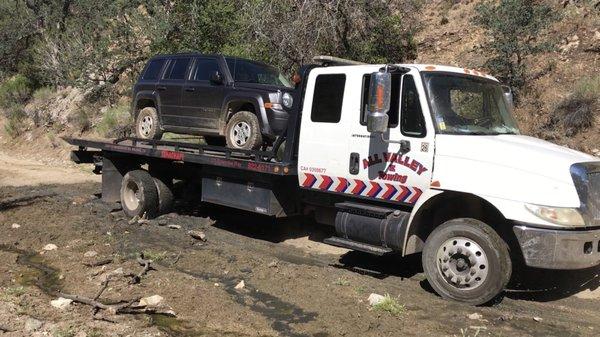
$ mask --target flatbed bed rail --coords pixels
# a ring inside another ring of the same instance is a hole
[[[298,174],[295,163],[276,161],[274,152],[231,149],[223,147],[164,140],[150,140],[131,137],[126,137],[113,140],[98,140],[75,138],[62,138],[69,144],[80,147],[75,153],[85,152],[89,149],[95,149],[105,152],[121,153],[153,158],[175,161],[186,162],[259,172],[269,174],[285,176]]]

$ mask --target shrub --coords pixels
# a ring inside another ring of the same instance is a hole
[[[20,135],[25,131],[26,127],[26,120],[27,116],[24,111],[22,106],[13,106],[7,109],[9,110],[5,113],[7,118],[4,128],[9,137],[14,138],[18,137]]]
[[[551,125],[562,124],[566,132],[567,136],[572,136],[583,130],[592,126],[594,121],[595,115],[600,108],[600,75],[581,79],[575,86],[574,91],[557,106],[551,121]]]
[[[484,66],[496,74],[499,79],[513,88],[517,100],[519,91],[526,83],[526,60],[528,56],[541,51],[550,49],[551,45],[547,43],[541,43],[537,39],[541,30],[555,20],[557,16],[550,7],[530,0],[502,0],[498,1],[487,1],[477,6],[476,11],[475,23],[484,28],[490,40],[484,44],[484,48],[489,51],[492,56],[487,60]]]
[[[83,108],[79,108],[72,114],[68,117],[68,121],[76,130],[76,131],[81,133],[89,130],[92,125],[89,113]]]
[[[51,98],[53,93],[54,93],[54,89],[50,87],[43,87],[34,91],[32,96],[34,100],[41,101],[46,101]]]
[[[130,134],[132,125],[129,106],[125,104],[120,104],[108,109],[97,126],[97,130],[99,134],[105,137],[123,137]]]
[[[389,294],[386,294],[381,302],[377,303],[372,307],[376,310],[384,311],[388,312],[394,316],[397,316],[404,312],[405,308],[404,305],[399,304],[396,299],[392,298]]]
[[[30,81],[25,77],[21,75],[16,75],[3,82],[0,86],[0,107],[6,108],[11,106],[15,104],[22,104],[27,101],[30,97],[32,92],[31,85]]]

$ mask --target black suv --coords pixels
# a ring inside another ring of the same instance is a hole
[[[256,149],[273,140],[285,131],[289,114],[293,106],[293,87],[274,67],[250,60],[219,55],[194,54],[158,55],[149,60],[133,89],[132,113],[135,120],[136,137],[148,139],[160,139],[164,131],[202,135],[209,145],[222,145],[224,136],[227,147],[243,149]]]

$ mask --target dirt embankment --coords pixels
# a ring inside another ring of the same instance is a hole
[[[381,258],[344,250],[324,249],[320,240],[330,234],[329,230],[302,218],[280,221],[205,205],[199,208],[177,207],[179,212],[145,224],[131,224],[115,206],[99,201],[100,185],[96,182],[84,182],[90,175],[71,168],[53,168],[33,164],[35,174],[31,177],[32,163],[2,156],[7,165],[0,166],[2,181],[0,192],[0,260],[0,335],[11,336],[366,336],[592,336],[600,329],[600,301],[595,290],[599,284],[597,271],[574,273],[549,272],[533,274],[521,280],[538,290],[530,291],[521,283],[495,306],[475,308],[445,301],[432,293],[419,267],[419,257],[402,258],[394,256]],[[154,268],[136,286],[123,278],[114,279],[101,297],[101,302],[110,303],[158,294],[177,313],[177,317],[117,315],[101,312],[94,317],[89,306],[73,304],[61,311],[50,304],[58,291],[91,297],[99,290],[106,273],[121,269],[124,273],[141,271],[134,259],[140,251],[153,260]],[[366,300],[370,293],[388,294],[402,306],[396,314],[371,308]],[[207,237],[205,243],[187,235],[188,230],[202,231]],[[62,176],[74,177],[81,174],[81,183],[66,183]],[[106,260],[112,261],[102,266],[90,267],[84,264]],[[36,184],[41,175],[56,184]],[[43,250],[49,244],[56,245],[56,250]],[[241,290],[235,287],[243,280],[245,285]]]

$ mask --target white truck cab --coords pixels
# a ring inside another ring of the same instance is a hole
[[[578,269],[597,266],[600,262],[600,159],[538,139],[521,135],[511,112],[512,102],[496,78],[478,71],[438,65],[401,64],[397,65],[353,65],[316,68],[308,75],[303,103],[298,153],[298,177],[300,188],[351,197],[337,204],[336,228],[340,237],[328,243],[360,249],[366,244],[400,251],[404,255],[422,252],[424,270],[432,287],[443,297],[478,304],[491,300],[505,287],[510,277],[512,264],[518,259],[531,267],[555,269]],[[378,200],[389,206],[401,220],[393,220],[394,215],[361,203],[370,200]],[[375,224],[370,224],[371,218],[380,218]]]

